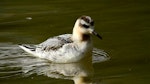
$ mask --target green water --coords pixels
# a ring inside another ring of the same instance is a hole
[[[98,81],[103,84],[148,84],[150,81],[150,32],[150,1],[148,0],[88,0],[45,0],[1,0],[0,5],[0,43],[6,43],[10,42],[14,44],[27,43],[33,44],[37,44],[43,41],[52,36],[67,33],[72,33],[72,29],[76,19],[82,15],[89,15],[94,19],[95,23],[95,30],[100,33],[104,40],[100,40],[93,36],[94,43],[94,47],[105,50],[109,55],[111,59],[105,62],[93,64],[94,72],[94,80]],[[1,84],[35,84],[39,83],[40,84],[73,84],[73,81],[69,80],[60,79],[56,79],[41,75],[34,74],[34,75],[26,77],[17,77],[1,78],[0,81]]]

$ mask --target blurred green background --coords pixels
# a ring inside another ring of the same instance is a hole
[[[102,79],[101,82],[105,84],[148,84],[150,81],[150,51],[149,53],[150,47],[150,0],[1,0],[0,3],[0,43],[4,43],[11,42],[14,44],[25,43],[36,44],[40,43],[50,37],[66,33],[72,33],[72,29],[77,18],[83,15],[89,15],[94,19],[95,23],[95,30],[100,33],[104,40],[100,40],[93,36],[94,44],[97,48],[105,50],[109,54],[111,58],[109,61],[101,63],[95,64],[94,65],[95,74],[95,78]],[[33,84],[38,84],[36,83],[45,84],[60,84],[61,81],[61,84],[73,84],[73,82],[66,80],[60,80],[53,79],[46,77],[40,76],[36,76],[35,79],[27,78],[16,78],[0,79],[1,84],[26,84],[24,83]]]

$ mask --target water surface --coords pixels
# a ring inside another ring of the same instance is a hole
[[[64,1],[57,0],[53,1],[49,0],[40,1],[42,0],[12,0],[14,1],[8,0],[2,0],[0,4],[0,44],[4,43],[9,45],[9,41],[13,45],[22,43],[37,44],[43,41],[52,36],[53,36],[65,33],[72,33],[72,29],[76,19],[82,15],[88,15],[92,17],[95,21],[95,30],[101,34],[104,40],[100,40],[93,36],[94,44],[95,48],[101,49],[108,53],[111,58],[110,60],[101,63],[97,63],[93,64],[94,74],[92,78],[98,83],[113,84],[148,84],[150,77],[150,51],[149,53],[150,47],[150,23],[149,25],[150,19],[150,0],[112,0],[98,0],[100,1],[94,0],[63,0]],[[37,74],[37,73],[29,75],[22,77],[22,68],[15,67],[17,68],[6,67],[11,65],[19,64],[18,61],[12,61],[14,57],[10,58],[6,60],[7,55],[2,55],[5,53],[0,53],[1,62],[4,61],[7,65],[1,64],[0,75],[5,78],[0,78],[1,84],[22,84],[27,83],[32,84],[36,83],[45,84],[49,83],[50,84],[60,84],[60,82],[63,84],[73,84],[73,80],[55,79],[43,74]],[[41,65],[43,60],[39,60],[39,67],[45,67]],[[4,52],[10,57],[9,52]],[[36,66],[34,71],[38,70]],[[23,68],[27,70],[31,68]],[[34,62],[33,58],[29,57]],[[24,53],[24,52],[20,50],[18,51]],[[16,55],[18,53],[12,52]],[[21,61],[19,66],[21,67]],[[9,47],[8,45],[4,47]],[[4,45],[0,45],[2,47]]]

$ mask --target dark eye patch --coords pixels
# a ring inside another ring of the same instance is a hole
[[[91,26],[83,24],[82,26],[86,28],[89,28]]]
[[[93,20],[90,24],[93,26],[94,25],[94,21]]]

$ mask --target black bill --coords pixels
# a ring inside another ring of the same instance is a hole
[[[97,32],[93,31],[93,33],[92,31],[93,35],[97,36],[98,38],[102,39],[102,38]]]

